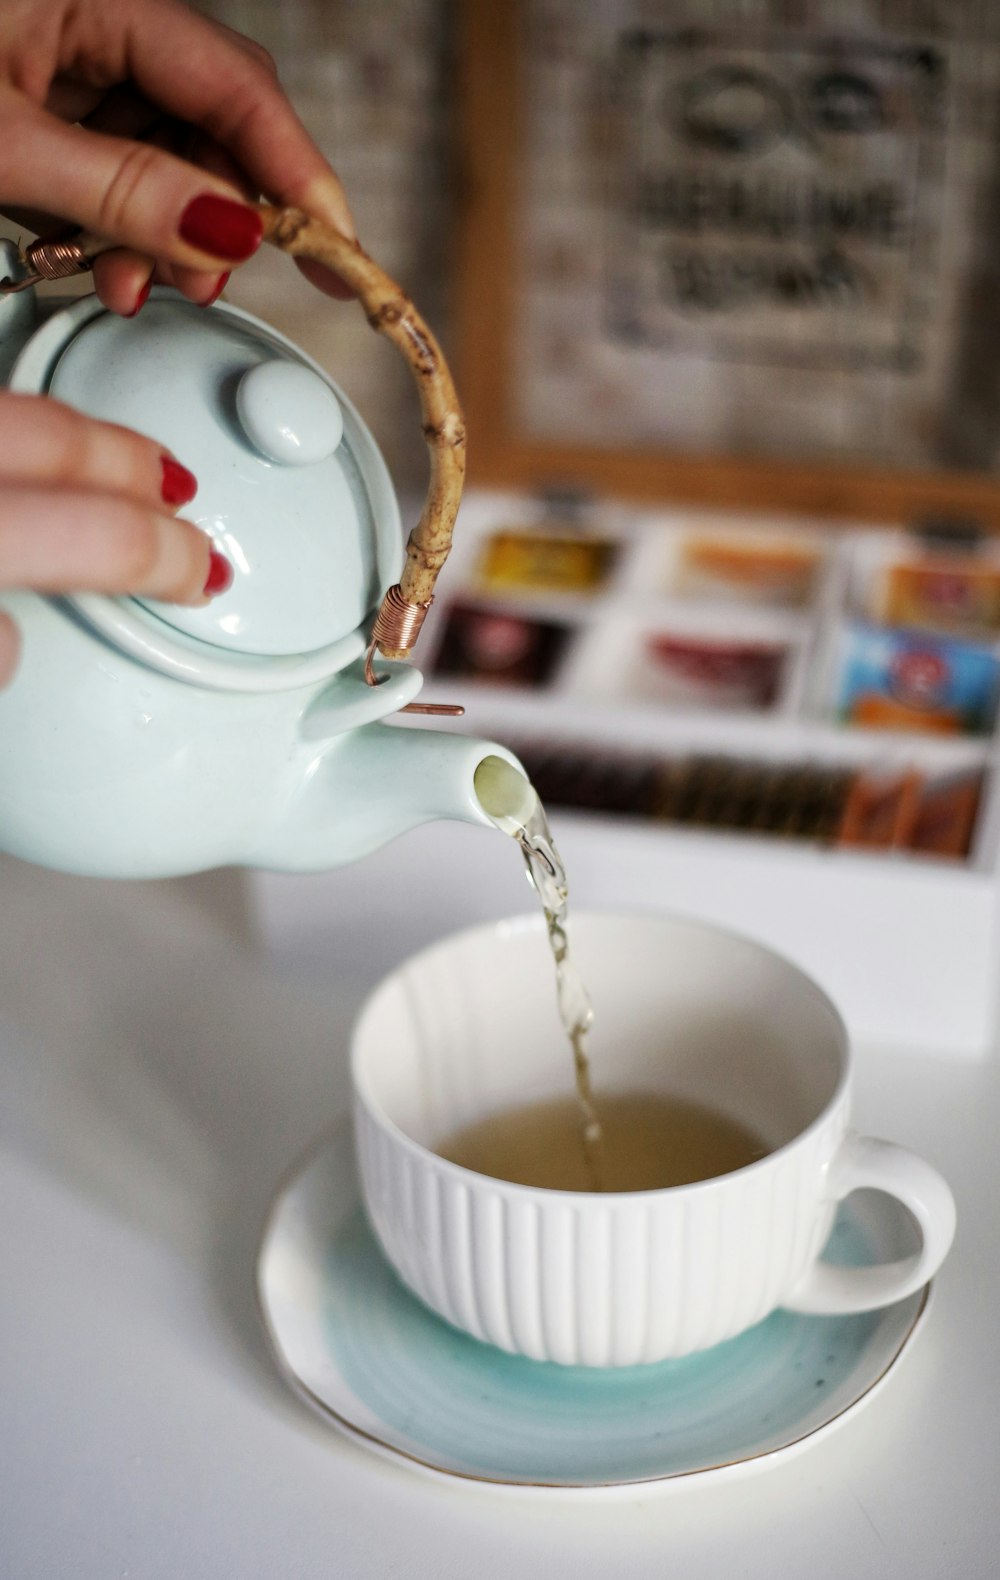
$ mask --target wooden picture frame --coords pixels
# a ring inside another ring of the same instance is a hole
[[[469,473],[472,484],[532,490],[573,483],[611,496],[750,511],[777,511],[863,522],[910,522],[927,517],[974,519],[993,529],[1000,529],[1000,476],[957,470],[886,469],[825,460],[814,463],[732,455],[641,449],[602,449],[566,442],[540,442],[517,428],[511,404],[510,331],[520,265],[513,219],[516,214],[520,142],[518,69],[522,0],[462,0],[455,14],[459,37],[459,92],[457,137],[461,166],[459,227],[455,287],[458,380],[469,432]]]

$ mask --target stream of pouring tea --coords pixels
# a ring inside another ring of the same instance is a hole
[[[581,1116],[581,1138],[591,1191],[602,1191],[602,1130],[594,1102],[585,1041],[594,1019],[590,998],[570,955],[566,927],[568,911],[568,883],[565,868],[554,842],[541,800],[536,800],[535,809],[526,822],[514,835],[524,858],[529,878],[541,901],[556,970],[557,998],[560,1018],[571,1045],[575,1071],[577,1100]]]

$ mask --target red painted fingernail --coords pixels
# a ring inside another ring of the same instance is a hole
[[[213,305],[219,298],[229,282],[231,275],[231,270],[220,275],[214,290],[210,296],[201,305],[205,307]]]
[[[226,591],[232,584],[234,574],[232,566],[228,560],[220,553],[213,549],[210,554],[210,567],[203,591],[206,596],[214,596]]]
[[[152,276],[146,280],[146,281],[137,294],[135,304],[132,310],[124,316],[131,318],[136,316],[149,298],[152,284]]]
[[[172,457],[165,455],[161,457],[162,473],[161,491],[164,502],[171,505],[183,505],[189,503],[195,496],[198,486],[196,478],[191,472]]]
[[[184,241],[204,252],[235,262],[243,262],[257,250],[263,235],[263,224],[259,213],[251,207],[213,194],[204,194],[192,200],[183,211],[178,232]]]

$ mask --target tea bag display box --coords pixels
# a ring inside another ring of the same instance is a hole
[[[454,549],[421,641],[425,699],[465,704],[458,730],[489,733],[519,754],[543,793],[569,873],[572,904],[653,907],[737,928],[784,953],[826,987],[860,1043],[977,1056],[990,1049],[995,1031],[1000,851],[997,697],[1000,680],[1000,552],[989,543],[957,548],[884,528],[554,499],[471,490],[462,507]],[[322,972],[323,921],[382,892],[395,897],[384,924],[403,953],[460,925],[530,908],[516,849],[490,833],[432,824],[346,871],[306,878],[257,873],[251,878],[262,932],[276,951]]]

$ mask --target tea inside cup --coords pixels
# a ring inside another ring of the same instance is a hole
[[[574,956],[596,1006],[596,1020],[589,1042],[596,1091],[661,1095],[704,1108],[751,1131],[772,1152],[807,1129],[832,1099],[844,1072],[846,1031],[831,1002],[803,972],[759,944],[704,924],[667,917],[584,913],[571,922]],[[557,1014],[551,962],[540,917],[527,917],[471,930],[424,952],[386,982],[369,1003],[359,1027],[354,1079],[368,1102],[409,1140],[434,1152],[463,1130],[513,1108],[573,1096],[573,1067]]]
[[[730,1173],[762,1158],[771,1150],[767,1142],[745,1126],[705,1105],[648,1089],[610,1091],[602,1088],[595,1099],[600,1131],[588,1148],[582,1135],[589,1121],[575,1094],[518,1104],[468,1125],[435,1147],[436,1154],[474,1173],[530,1187],[559,1191],[628,1193],[675,1187]]]

